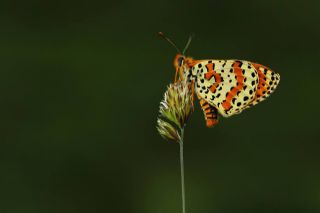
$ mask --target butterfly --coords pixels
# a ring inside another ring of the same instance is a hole
[[[272,70],[268,67],[257,63],[244,60],[239,60],[235,59],[225,60],[210,59],[198,60],[183,55],[191,43],[192,37],[191,35],[182,53],[173,42],[160,31],[159,35],[164,38],[177,49],[178,53],[174,59],[174,66],[176,70],[175,82],[183,80],[190,83],[193,93],[197,94],[205,118],[207,127],[214,127],[218,122],[218,114],[227,117],[240,113],[244,110],[253,106],[264,100],[274,92],[278,85],[280,80],[280,75]]]

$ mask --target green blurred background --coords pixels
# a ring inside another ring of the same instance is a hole
[[[212,129],[207,129],[198,104],[186,130],[185,141],[186,185],[187,212],[208,213],[284,213],[320,213],[320,177],[319,102],[320,12],[320,1],[287,1],[269,0],[223,1],[219,0],[179,1],[120,0],[116,1],[54,1],[33,0],[29,1],[1,1],[0,6],[0,102],[0,153],[0,213],[68,213],[93,212],[176,213],[181,211],[180,179],[177,144],[165,141],[159,136],[155,128],[159,104],[167,85],[173,79],[174,71],[172,61],[176,52],[170,45],[155,35],[157,31],[163,31],[182,48],[190,32],[194,32],[196,36],[187,54],[197,59],[212,58],[228,59],[233,58],[250,60],[269,66],[281,74],[281,82],[276,92],[266,101],[232,118],[220,120],[220,124]]]

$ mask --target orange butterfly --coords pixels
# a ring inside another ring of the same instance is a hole
[[[238,60],[234,59],[228,60],[220,60],[214,59],[196,60],[190,57],[186,57],[184,54],[189,46],[193,36],[190,36],[188,41],[182,53],[173,42],[162,33],[158,33],[177,49],[178,53],[175,57],[174,62],[174,66],[176,70],[175,81],[184,80],[190,83],[200,102],[206,120],[206,124],[209,128],[215,126],[218,122],[218,113],[225,117],[228,117],[240,113],[245,109],[257,104],[267,98],[275,90],[279,83],[280,79],[280,75],[264,65],[244,60]]]

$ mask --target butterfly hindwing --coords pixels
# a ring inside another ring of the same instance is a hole
[[[196,92],[198,96],[204,99],[211,105],[217,108],[220,114],[226,117],[239,113],[244,109],[256,104],[268,96],[276,87],[279,81],[279,75],[267,68],[261,65],[242,60],[202,60],[195,63],[194,67],[197,73],[197,78],[195,84]]]

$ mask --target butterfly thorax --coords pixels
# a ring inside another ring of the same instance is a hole
[[[177,54],[174,60],[174,65],[177,71],[178,71],[181,78],[189,82],[196,80],[199,70],[194,68],[194,65],[198,63],[198,61],[196,60],[194,60],[190,57],[185,57],[184,55],[178,54]]]

